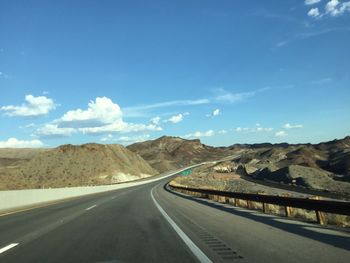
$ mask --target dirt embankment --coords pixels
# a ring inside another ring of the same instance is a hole
[[[163,171],[209,160],[216,160],[239,153],[239,157],[229,160],[225,165],[231,166],[233,170],[245,175],[245,179],[250,178],[252,182],[266,186],[267,182],[282,186],[290,186],[296,189],[334,193],[345,196],[350,194],[350,137],[339,140],[316,144],[289,144],[285,143],[277,144],[264,143],[260,144],[236,144],[229,147],[212,147],[204,145],[198,140],[186,140],[181,138],[164,136],[158,139],[139,143],[128,146],[129,149],[139,154],[151,164],[153,168]],[[236,180],[231,184],[229,178],[215,175],[202,171],[199,178],[189,177],[182,182],[188,180],[188,184],[196,184],[222,188],[229,187],[244,191],[251,188],[251,184],[247,184],[246,180]]]
[[[133,180],[154,175],[158,173],[141,157],[120,145],[85,144],[79,146],[69,145],[65,145],[52,149],[47,149],[26,154],[19,149],[14,150],[8,154],[3,153],[0,159],[2,165],[0,169],[0,190],[34,188],[64,187],[88,185],[101,185]],[[17,158],[20,154],[22,158]]]

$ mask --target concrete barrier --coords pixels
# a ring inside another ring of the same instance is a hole
[[[76,187],[62,188],[40,189],[16,190],[0,191],[0,213],[20,209],[25,207],[34,206],[39,204],[52,202],[64,199],[87,195],[90,194],[100,193],[114,190],[126,188],[149,183],[156,181],[175,175],[184,170],[198,166],[203,164],[197,164],[179,170],[160,177],[155,178],[146,180],[137,181],[124,183],[113,185],[94,186]]]

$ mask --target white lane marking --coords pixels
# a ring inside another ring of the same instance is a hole
[[[8,250],[18,245],[20,243],[11,243],[13,244],[9,244],[9,245],[4,247],[0,249],[0,254],[3,253]]]
[[[151,191],[151,197],[156,206],[161,213],[168,222],[173,228],[180,237],[199,261],[199,262],[208,263],[212,263],[212,262],[198,247],[181,229],[169,216],[164,210],[158,203],[155,199],[153,193],[154,188],[158,186],[158,185],[154,187],[153,187]]]
[[[88,210],[92,209],[98,205],[94,205],[85,209]]]

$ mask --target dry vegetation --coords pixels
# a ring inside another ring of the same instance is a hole
[[[118,145],[85,144],[80,146],[65,145],[52,149],[41,150],[3,149],[0,152],[1,159],[0,178],[0,189],[4,190],[13,189],[62,187],[89,185],[98,185],[115,183],[133,180],[158,174],[153,168],[139,156],[122,146]]]
[[[293,191],[293,187],[290,187],[290,190],[281,189],[277,187],[269,186],[260,184],[259,181],[248,180],[249,174],[239,165],[234,162],[225,161],[214,164],[209,164],[194,168],[192,174],[188,176],[180,176],[174,179],[171,183],[171,185],[206,189],[211,189],[232,192],[275,195],[282,196],[305,198],[316,198],[312,194],[302,193]],[[326,224],[336,225],[344,227],[350,227],[350,216],[337,215],[328,213],[323,213]],[[290,214],[289,216],[312,222],[316,222],[316,215],[315,211],[311,211],[295,208],[288,208]],[[236,200],[236,203],[231,198],[228,202],[236,206],[263,211],[263,204],[261,203],[242,200]],[[266,213],[269,213],[284,216],[285,214],[285,207],[270,204],[265,206]],[[215,197],[209,197],[215,201],[226,202],[225,198]],[[344,184],[347,188],[349,183],[339,182],[334,182],[337,184]]]

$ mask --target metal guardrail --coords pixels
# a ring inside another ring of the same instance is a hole
[[[285,206],[286,216],[289,216],[288,208],[291,207],[295,208],[299,208],[308,210],[312,210],[316,212],[317,220],[321,225],[323,223],[322,216],[321,212],[338,214],[342,215],[346,215],[350,216],[350,202],[342,201],[324,200],[320,200],[304,198],[288,197],[269,195],[257,194],[253,194],[234,192],[229,192],[207,189],[188,188],[186,187],[176,186],[169,184],[170,187],[174,190],[182,190],[186,192],[191,192],[198,193],[202,194],[202,197],[209,198],[210,195],[221,197],[238,199],[243,200],[249,201],[258,202],[263,204],[263,210],[265,210],[265,204],[272,204],[274,205]]]

